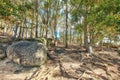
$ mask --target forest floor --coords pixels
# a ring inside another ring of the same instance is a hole
[[[41,69],[38,67],[23,67],[19,65],[13,63],[6,58],[7,59],[1,60],[0,61],[0,80],[120,80],[120,54],[116,51],[112,49],[108,49],[98,51],[98,50],[91,54],[85,52],[84,49],[77,46],[69,46],[69,48],[65,48],[62,46],[60,46],[55,49],[57,50],[51,49],[49,51],[49,53],[53,59],[54,60],[48,60],[47,65],[46,65]]]

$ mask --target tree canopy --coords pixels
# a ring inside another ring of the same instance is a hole
[[[46,36],[47,37],[51,36],[55,38],[57,38],[56,34],[58,31],[61,32],[61,37],[60,37],[63,42],[68,42],[70,43],[74,38],[76,43],[78,38],[79,39],[81,43],[80,44],[88,45],[88,43],[95,45],[96,42],[101,42],[105,37],[112,38],[118,36],[119,36],[120,30],[120,1],[118,0],[90,0],[92,1],[86,0],[1,0],[0,3],[0,17],[1,17],[0,21],[6,22],[6,21],[11,23],[8,24],[14,24],[19,23],[18,27],[19,26],[23,26],[19,29],[19,35],[23,36],[22,35],[22,33],[26,35],[27,34],[32,36],[30,37],[35,37],[33,36],[37,35],[36,37]],[[25,27],[29,30],[25,32],[24,28],[22,31],[22,29],[23,27]],[[27,28],[31,28],[31,32],[30,29]],[[84,35],[84,40],[83,38]],[[73,38],[72,36],[73,34]]]

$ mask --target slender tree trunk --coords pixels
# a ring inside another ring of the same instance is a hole
[[[87,38],[91,36],[87,34],[90,34],[88,28],[89,26],[87,22],[86,21],[88,13],[90,9],[90,7],[88,5],[86,8],[86,13],[84,17],[85,17],[84,26],[84,45],[86,49],[87,52],[92,53],[92,47],[91,42],[87,41],[91,39]]]
[[[72,28],[70,28],[70,44],[72,44]]]
[[[28,34],[27,22],[26,15],[25,17],[25,23],[24,21],[25,29],[26,32],[25,33],[26,39],[28,37],[27,33]]]
[[[47,2],[47,13],[46,11],[47,16],[46,27],[46,39],[48,36],[48,25],[49,15],[48,11],[49,13],[48,4]]]
[[[55,39],[54,37],[55,42],[54,40],[55,47],[55,49],[57,45],[58,47],[57,36],[57,29],[56,31],[57,23],[57,17],[58,13],[57,15],[58,11],[58,1],[56,1],[55,13],[54,18],[54,33]]]
[[[66,40],[65,33],[66,32],[63,32],[63,41],[64,45],[66,41],[65,38]]]
[[[17,36],[18,26],[18,24],[17,22],[14,28],[14,40]]]
[[[55,41],[54,42],[55,46],[57,46],[56,42],[57,44],[57,36],[56,25],[56,17],[55,15],[54,27],[54,34],[55,38],[54,39]],[[57,15],[57,14],[56,13],[56,15]]]
[[[88,32],[89,34],[88,27],[88,23],[85,27],[84,25],[84,44],[87,52],[92,53],[93,52],[92,47],[92,45],[90,39],[88,37]],[[90,38],[90,35],[89,36]]]
[[[43,25],[42,29],[42,33],[41,35],[43,38],[45,31],[44,33],[45,30]]]
[[[35,36],[37,39],[38,35],[38,0],[36,0],[36,27]]]
[[[41,24],[39,30],[40,30],[40,34],[39,34],[41,38],[42,36],[42,28],[43,26]]]
[[[26,38],[28,38],[28,30],[29,30],[26,26]]]
[[[65,37],[66,35],[65,44],[66,49],[68,46],[68,11],[67,0],[66,1],[66,30]]]
[[[33,14],[32,18],[31,31],[31,38],[35,37],[36,26],[34,25],[35,23],[35,18],[36,12],[35,11],[37,10],[32,9]],[[36,34],[37,34],[37,33],[36,32]]]
[[[5,35],[6,31],[7,33],[7,28],[5,24],[3,35]]]
[[[34,27],[33,23],[34,25],[33,20],[32,21],[30,31],[30,38],[33,38],[33,30],[34,28],[33,25]]]
[[[18,38],[21,38],[21,33],[22,27],[20,26]]]
[[[40,32],[42,38],[43,36],[43,26],[41,26],[41,34]]]
[[[7,25],[4,25],[4,26],[3,34],[4,36],[7,31]],[[5,22],[5,24],[6,24],[6,23]]]
[[[30,38],[34,38],[33,37],[32,29],[33,29],[31,25],[30,37]]]
[[[87,29],[87,25],[85,23],[84,30],[84,45],[87,51],[89,50],[87,48],[88,44],[88,37],[87,33],[88,33]]]
[[[22,24],[22,36],[20,37],[24,38],[24,21]]]
[[[46,43],[47,43],[46,45],[48,46],[48,39],[47,40],[48,36],[48,29],[49,23],[48,25],[49,15],[49,9],[47,4],[47,16],[46,29],[46,37],[45,35],[46,39]]]
[[[24,38],[24,34],[25,30],[23,27],[22,32],[22,38]]]
[[[82,46],[82,32],[80,35],[80,46]]]
[[[3,28],[4,30],[3,25],[2,21],[1,20],[1,29],[3,34],[4,32]]]

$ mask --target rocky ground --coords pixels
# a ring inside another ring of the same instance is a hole
[[[68,48],[64,48],[60,47],[56,48],[56,50],[49,50],[49,54],[50,54],[52,58],[55,58],[52,60],[48,60],[47,65],[45,65],[42,69],[38,67],[23,67],[12,62],[6,58],[2,60],[0,60],[0,80],[119,80],[120,78],[120,57],[119,53],[113,50],[111,50],[95,51],[94,53],[90,54],[87,53],[81,48],[73,46],[72,46]]]

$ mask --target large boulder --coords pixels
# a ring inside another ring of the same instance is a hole
[[[47,60],[47,49],[45,45],[44,44],[32,41],[18,41],[20,42],[16,42],[14,43],[8,47],[6,53],[7,51],[7,57],[14,62],[20,64],[24,66],[39,66],[45,64]]]

